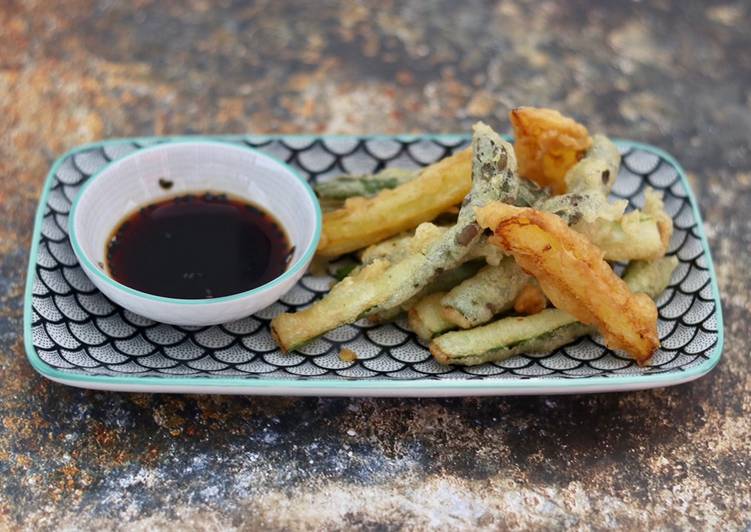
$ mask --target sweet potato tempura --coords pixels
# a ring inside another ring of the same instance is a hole
[[[592,244],[583,236],[570,229],[558,216],[529,208],[519,208],[499,202],[476,209],[478,222],[483,228],[490,228],[494,231],[493,242],[512,255],[522,269],[536,278],[546,296],[556,307],[569,313],[585,324],[593,324],[603,335],[609,348],[626,350],[640,365],[646,363],[659,345],[657,330],[657,310],[654,302],[646,294],[633,294],[603,259],[602,251]]]
[[[550,187],[554,194],[562,194],[566,192],[566,184],[564,178],[568,170],[582,158],[592,142],[586,127],[554,110],[541,108],[521,107],[511,111],[510,116],[515,138],[514,146],[520,175],[536,182],[542,187]]]

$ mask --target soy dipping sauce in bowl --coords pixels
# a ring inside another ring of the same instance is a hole
[[[285,230],[277,220],[266,210],[243,199],[223,193],[209,191],[202,193],[190,193],[152,203],[135,211],[117,226],[107,244],[106,255],[106,267],[113,279],[134,289],[159,296],[184,299],[203,299],[227,296],[254,289],[280,276],[287,269],[293,250]]]
[[[82,186],[72,205],[68,223],[70,243],[84,273],[106,297],[131,312],[154,321],[183,326],[205,326],[239,321],[274,304],[301,279],[314,255],[321,233],[322,214],[314,193],[298,170],[266,154],[241,144],[206,140],[172,140],[138,150],[107,165]]]

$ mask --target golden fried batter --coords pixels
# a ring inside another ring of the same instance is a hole
[[[513,306],[514,312],[523,315],[531,315],[542,311],[547,305],[547,299],[537,283],[533,282],[524,286],[514,301]]]
[[[654,302],[644,294],[633,294],[602,258],[602,252],[584,237],[571,229],[556,215],[528,208],[518,208],[497,201],[476,210],[478,222],[482,227],[494,230],[493,242],[512,255],[522,268],[537,279],[544,293],[556,307],[571,314],[584,323],[594,325],[603,335],[609,348],[624,350],[640,364],[647,362],[659,345],[657,330],[657,311]]]
[[[532,180],[544,187],[550,187],[554,194],[566,193],[566,184],[564,178],[568,170],[582,158],[592,142],[586,127],[554,110],[542,108],[520,107],[511,111],[510,116],[515,138],[514,147],[518,162],[519,171],[522,176]]]

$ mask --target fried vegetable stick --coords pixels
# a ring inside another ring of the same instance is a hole
[[[293,314],[281,314],[271,321],[272,332],[283,350],[289,351],[340,325],[353,322],[366,315],[381,313],[399,307],[418,293],[438,275],[465,262],[471,257],[470,250],[481,238],[482,232],[476,221],[474,208],[498,199],[514,202],[519,186],[513,149],[486,125],[479,123],[474,126],[473,139],[472,191],[465,200],[457,218],[457,223],[424,249],[415,252],[394,263],[384,259],[376,260],[355,275],[351,275],[333,287],[328,295],[308,308]]]
[[[487,362],[500,361],[522,353],[551,352],[579,338],[597,332],[594,327],[577,322],[570,314],[558,309],[548,309],[530,316],[504,318],[484,326],[469,330],[446,333],[434,339],[430,345],[431,352],[438,363],[461,365],[479,365]],[[642,292],[655,299],[663,292],[670,282],[672,274],[679,261],[671,255],[652,262],[636,261],[629,265],[624,275],[624,281],[633,292]]]
[[[513,255],[518,264],[537,279],[544,293],[556,307],[571,314],[584,323],[594,325],[603,335],[609,348],[624,350],[640,364],[645,364],[659,345],[657,333],[657,310],[653,301],[643,294],[633,294],[602,258],[602,252],[584,237],[571,229],[558,216],[528,208],[520,208],[497,202],[476,210],[481,227],[494,229],[495,243]]]
[[[513,304],[515,312],[523,314],[534,314],[545,308],[547,301],[537,285],[530,282],[530,278],[520,270],[513,260],[507,257],[500,267],[487,266],[474,276],[467,279],[473,281],[470,285],[458,290],[463,284],[456,286],[449,292],[438,292],[439,298],[435,293],[422,298],[408,312],[410,326],[420,338],[426,341],[441,333],[461,327],[466,328],[462,324],[468,323],[467,319],[454,308],[443,306],[448,297],[456,298],[461,304],[469,307],[468,313],[475,315],[476,309],[484,309],[485,313],[481,319],[477,317],[478,325],[486,323],[497,314],[510,309]],[[521,277],[522,286],[515,299],[509,300],[507,296],[509,292],[509,277],[502,275],[510,263],[519,271],[510,273],[514,284]],[[486,293],[496,294],[498,299],[490,298],[491,304],[496,311],[492,312],[480,300],[487,302]],[[470,299],[473,294],[478,296],[478,300]],[[496,288],[497,284],[501,285],[500,291]],[[490,275],[483,275],[484,271]]]
[[[673,273],[679,262],[675,256],[667,256],[651,261],[634,261],[630,263],[624,272],[623,279],[631,291],[635,293],[642,293],[647,294],[650,298],[655,299],[665,290],[670,283]]]
[[[369,313],[368,320],[374,323],[382,323],[394,320],[403,312],[408,311],[420,301],[435,292],[440,292],[444,293],[465,280],[475,275],[483,265],[482,260],[473,260],[441,273],[427,285],[417,294],[400,305],[383,311]]]
[[[461,328],[468,329],[487,322],[495,315],[505,311],[511,309],[517,296],[530,279],[521,269],[511,257],[507,257],[497,266],[485,266],[475,275],[450,290],[441,301],[443,308],[443,315],[445,319]]]
[[[437,362],[446,365],[451,364],[468,366],[482,364],[487,362],[504,360],[518,354],[529,352],[546,352],[571,342],[578,337],[589,333],[592,327],[579,323],[572,315],[558,309],[546,309],[539,313],[527,316],[508,317],[477,328],[446,333],[435,338],[430,344],[430,350]]]
[[[419,225],[412,234],[408,233],[399,235],[365,248],[359,255],[360,260],[363,264],[367,264],[378,258],[385,258],[392,262],[396,262],[422,248],[427,244],[435,240],[447,231],[448,227],[437,226],[431,223],[426,222]]]
[[[620,153],[616,145],[607,137],[601,134],[594,134],[592,138],[592,143],[584,157],[566,172],[564,179],[568,193],[584,192],[600,192],[604,197],[609,194],[615,182],[619,171],[621,159]]]
[[[475,209],[499,199],[511,202],[516,200],[520,186],[520,180],[516,173],[516,162],[512,147],[488,126],[479,122],[474,126],[472,143],[473,157],[472,173],[473,183],[471,193],[466,197],[458,215],[456,224],[429,246],[418,269],[393,292],[389,296],[381,306],[382,311],[399,305],[416,294],[437,275],[466,261],[473,247],[484,238],[476,220]]]
[[[455,324],[445,318],[442,311],[441,299],[446,295],[446,292],[437,292],[423,298],[408,311],[408,322],[410,327],[417,335],[421,340],[428,341],[433,337],[442,333],[456,328]]]
[[[382,191],[372,198],[349,198],[343,208],[324,214],[322,234],[317,253],[322,256],[333,257],[360,249],[415,227],[421,223],[429,221],[463,200],[471,188],[471,166],[472,154],[470,149],[466,149],[424,168],[416,178],[393,189]]]
[[[564,178],[568,170],[582,158],[592,142],[587,130],[584,126],[554,110],[541,108],[521,107],[511,110],[509,117],[513,127],[515,140],[514,145],[519,164],[519,171],[522,176],[534,181],[543,187],[549,187],[556,194],[566,193],[566,184]]]
[[[653,217],[637,211],[633,211],[624,215],[620,221],[581,222],[571,227],[576,231],[585,236],[603,252],[605,259],[609,261],[626,262],[633,260],[652,260],[663,256],[666,249],[657,220]]]
[[[539,200],[533,205],[535,209],[553,213],[561,217],[570,225],[583,221],[592,222],[605,220],[610,221],[619,221],[623,214],[628,203],[624,200],[609,203],[607,197],[617,176],[620,164],[620,155],[617,148],[606,136],[597,134],[593,138],[592,145],[581,160],[568,170],[564,177],[567,193]]]
[[[564,177],[569,193],[540,200],[534,205],[536,209],[553,213],[559,216],[603,251],[606,260],[625,262],[632,260],[651,260],[664,256],[672,233],[672,221],[664,211],[660,196],[649,187],[645,192],[645,207],[643,211],[637,210],[624,214],[627,201],[608,202],[607,196],[616,178],[620,164],[620,155],[616,146],[606,137],[598,134],[593,136],[593,142],[585,157],[570,169]]]

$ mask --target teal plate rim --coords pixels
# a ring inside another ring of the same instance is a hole
[[[511,379],[486,378],[468,379],[393,380],[319,379],[311,380],[303,378],[179,377],[84,375],[62,371],[50,366],[41,359],[34,348],[31,329],[33,280],[44,208],[53,178],[64,160],[83,151],[116,143],[131,142],[137,143],[193,141],[237,141],[248,138],[312,140],[326,138],[367,140],[372,139],[418,139],[453,141],[467,139],[466,134],[329,135],[273,135],[189,135],[132,137],[114,138],[80,145],[64,153],[55,160],[46,176],[35,216],[25,288],[23,330],[26,355],[33,368],[44,377],[54,381],[78,387],[107,390],[194,393],[227,393],[305,395],[378,395],[409,396],[537,394],[556,394],[619,391],[669,386],[691,381],[709,373],[720,361],[724,343],[724,328],[722,306],[717,278],[698,203],[683,168],[673,156],[661,149],[651,145],[635,141],[616,139],[617,145],[648,151],[668,161],[676,170],[688,197],[706,259],[716,311],[715,316],[718,338],[711,354],[703,363],[681,372],[617,376],[595,376],[584,379],[570,379],[543,377]]]

